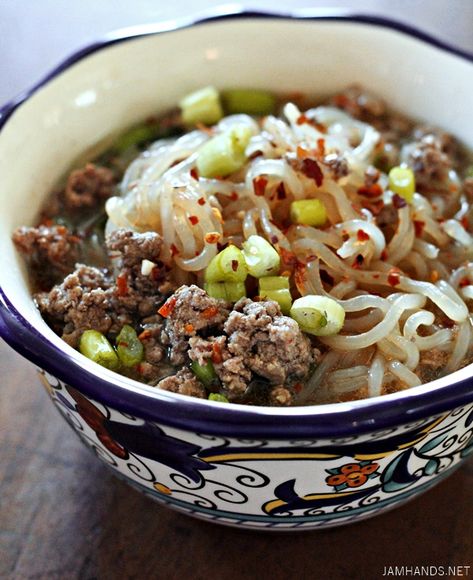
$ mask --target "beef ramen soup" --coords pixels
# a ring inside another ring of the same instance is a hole
[[[473,173],[469,153],[452,135],[390,111],[382,101],[356,85],[316,105],[303,95],[277,95],[255,90],[221,91],[209,86],[184,97],[175,110],[147,120],[117,137],[101,155],[90,155],[77,163],[50,195],[35,227],[20,227],[13,233],[13,241],[28,263],[35,302],[45,320],[57,334],[91,360],[128,377],[168,391],[216,401],[275,406],[318,404],[377,396],[421,385],[456,370],[472,361],[473,249]]]

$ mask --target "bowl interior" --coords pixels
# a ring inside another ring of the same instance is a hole
[[[16,226],[33,223],[46,196],[55,183],[81,154],[131,124],[149,115],[174,106],[182,96],[192,90],[210,84],[220,87],[259,87],[277,91],[303,91],[316,97],[330,94],[356,82],[379,94],[392,107],[412,117],[425,120],[448,130],[473,148],[473,116],[471,108],[473,89],[472,65],[466,60],[392,29],[358,22],[248,18],[212,21],[176,31],[139,37],[109,45],[66,67],[14,111],[0,132],[0,239],[2,258],[0,285],[17,310],[49,339],[72,358],[78,354],[61,341],[42,320],[31,299],[25,269],[10,240],[11,233]],[[436,382],[441,386],[451,382],[450,378]],[[457,377],[466,377],[464,368]]]

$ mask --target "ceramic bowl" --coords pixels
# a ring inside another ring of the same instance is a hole
[[[394,394],[357,402],[288,409],[248,407],[204,401],[157,390],[119,376],[87,360],[57,337],[42,319],[32,302],[25,269],[9,238],[17,225],[32,223],[50,188],[78,155],[106,137],[153,112],[173,106],[182,95],[204,85],[260,87],[277,91],[296,90],[326,96],[356,81],[384,97],[391,106],[411,116],[441,125],[473,147],[473,117],[471,107],[473,89],[472,58],[408,28],[375,18],[288,16],[239,13],[125,31],[86,48],[67,60],[34,89],[1,111],[0,153],[1,239],[1,335],[10,345],[35,364],[54,404],[79,436],[117,474],[154,499],[192,515],[228,525],[275,530],[320,528],[344,524],[377,514],[402,503],[442,480],[473,450],[473,392],[472,365],[427,385]]]

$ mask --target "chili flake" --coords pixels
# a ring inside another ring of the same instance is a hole
[[[171,296],[158,310],[158,314],[159,314],[165,318],[169,317],[170,315],[173,311],[175,307],[177,300],[176,296]]]
[[[357,232],[357,240],[361,242],[362,242],[366,241],[370,239],[370,235],[363,230],[361,229],[360,228]]]
[[[179,254],[179,250],[176,245],[172,243],[170,247],[170,248],[171,257],[175,257],[174,256]]]
[[[201,197],[199,198],[197,203],[202,206],[205,205],[206,201],[204,197]]]
[[[199,218],[197,216],[193,215],[191,215],[190,217],[189,215],[189,220],[192,225],[195,225],[199,223]]]
[[[305,158],[302,162],[302,172],[308,177],[314,180],[319,188],[323,182],[323,173],[318,163],[313,159],[309,158]]]
[[[127,278],[126,274],[123,273],[118,275],[116,280],[118,296],[126,296],[128,293],[128,289]]]
[[[268,181],[267,179],[261,176],[260,176],[253,179],[253,185],[254,191],[256,196],[264,196],[266,188]]]
[[[372,199],[372,198],[376,198],[382,195],[383,191],[382,187],[378,183],[374,183],[369,185],[364,184],[357,190],[359,195]]]
[[[196,167],[192,167],[190,171],[190,174],[193,179],[197,180],[199,179],[199,175]]]
[[[396,286],[401,283],[400,282],[400,275],[399,270],[398,270],[394,268],[389,271],[388,276],[388,282],[392,287]]]
[[[214,364],[218,364],[222,362],[222,359],[221,350],[218,344],[213,342],[212,347],[212,353],[211,357],[212,361]]]
[[[220,233],[216,232],[210,232],[206,234],[204,238],[206,243],[212,244],[216,244],[219,240],[221,236]]]
[[[218,315],[218,308],[214,306],[211,306],[202,311],[202,316],[206,319],[208,319],[213,318],[217,313]]]
[[[146,340],[151,337],[152,334],[150,329],[145,329],[138,335],[138,339],[141,341]]]
[[[194,326],[192,324],[188,323],[186,324],[185,324],[184,328],[186,332],[186,333],[191,334],[194,330]]]

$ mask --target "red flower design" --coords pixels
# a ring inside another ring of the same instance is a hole
[[[356,463],[348,463],[339,468],[339,473],[329,476],[326,480],[327,485],[338,486],[342,485],[350,487],[358,487],[362,485],[367,481],[369,476],[375,472],[379,466],[377,463],[360,464]]]

